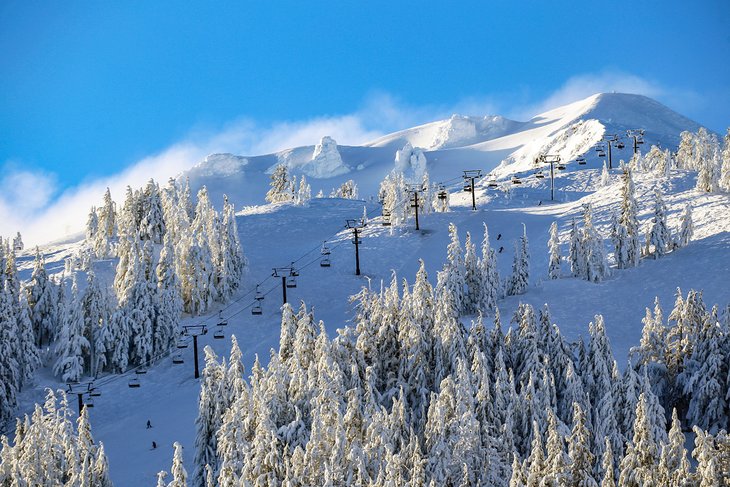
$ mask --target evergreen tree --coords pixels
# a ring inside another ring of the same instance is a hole
[[[571,460],[570,467],[570,473],[571,481],[569,485],[584,487],[593,486],[597,487],[597,483],[593,476],[593,468],[594,456],[591,452],[591,436],[587,424],[587,419],[583,410],[578,403],[573,403],[573,427],[570,435],[568,439],[568,454]],[[606,442],[608,448],[610,449],[610,442]]]
[[[171,348],[175,340],[177,325],[182,313],[183,303],[180,288],[180,283],[174,268],[174,250],[169,234],[166,234],[163,240],[163,246],[156,269],[156,286],[159,299],[158,304],[154,335],[154,346],[153,355],[157,357]]]
[[[28,302],[31,310],[31,319],[36,340],[37,345],[40,346],[50,343],[55,333],[58,321],[57,307],[56,306],[54,285],[49,279],[45,269],[45,263],[44,258],[36,247],[36,253],[33,271],[30,280],[25,288]]]
[[[667,225],[666,215],[667,209],[662,197],[661,193],[658,188],[655,191],[655,200],[654,215],[649,239],[646,247],[653,246],[653,251],[652,255],[656,258],[660,257],[670,250],[672,240],[670,232]]]
[[[672,425],[669,434],[669,443],[662,445],[657,482],[663,485],[674,485],[678,486],[685,485],[689,478],[689,462],[687,458],[687,452],[684,446],[685,437],[675,408],[672,415]]]
[[[529,284],[529,270],[530,270],[528,241],[526,231],[526,227],[523,223],[523,234],[520,238],[519,243],[515,243],[515,251],[512,272],[507,288],[507,295],[517,295],[525,293]]]
[[[638,212],[637,205],[634,194],[635,192],[631,171],[628,167],[624,166],[622,178],[623,183],[621,208],[618,220],[615,225],[612,237],[614,242],[616,263],[619,269],[634,267],[638,265],[641,252],[641,248],[639,240],[639,226],[637,216]]]
[[[270,188],[265,197],[266,201],[273,203],[277,203],[291,200],[291,193],[289,190],[289,184],[288,169],[285,164],[280,164],[275,167],[273,172],[270,177],[271,181],[270,184]]]
[[[84,335],[84,321],[76,281],[74,276],[71,295],[66,306],[66,314],[56,346],[58,358],[54,366],[54,374],[58,376],[65,382],[78,382],[88,367],[88,363],[85,364],[84,357],[89,357],[90,343]]]
[[[720,174],[719,187],[725,191],[730,193],[730,128],[729,126],[726,135],[725,133],[723,148],[721,156],[721,170]]]
[[[584,225],[580,232],[581,246],[584,252],[585,262],[584,268],[585,272],[584,278],[595,283],[604,279],[609,273],[609,269],[604,250],[603,239],[594,227],[592,220],[592,207],[590,203],[584,204]]]
[[[474,314],[478,308],[480,301],[480,294],[484,286],[482,282],[482,275],[478,266],[478,260],[475,246],[471,239],[471,235],[468,231],[465,243],[464,266],[464,278],[466,286],[466,290],[463,303],[462,308],[464,314]]]
[[[496,304],[501,292],[501,281],[497,267],[496,252],[490,247],[488,227],[484,222],[484,235],[481,248],[481,258],[479,261],[479,267],[481,274],[481,285],[479,309],[483,311],[492,310],[496,309]]]
[[[557,222],[552,222],[550,229],[550,238],[548,243],[549,257],[548,275],[550,279],[559,279],[561,272],[561,266],[560,243],[558,235],[558,231]]]
[[[602,170],[601,174],[600,185],[602,187],[606,187],[610,185],[611,181],[610,173],[607,167],[607,165],[605,161],[604,161]]]
[[[691,206],[688,202],[680,219],[680,226],[677,243],[678,247],[684,247],[688,245],[692,238],[694,231],[694,227],[692,219],[692,211]]]

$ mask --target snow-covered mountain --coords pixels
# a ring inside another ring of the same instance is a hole
[[[603,160],[593,150],[606,134],[624,136],[625,148],[612,150],[614,162],[631,159],[632,151],[630,139],[626,139],[626,130],[643,129],[645,133],[644,153],[653,143],[674,150],[679,140],[679,133],[685,130],[696,131],[701,125],[642,95],[611,93],[602,93],[537,115],[525,122],[513,121],[500,116],[469,117],[459,115],[390,134],[360,146],[339,146],[325,134],[319,145],[290,148],[273,154],[246,156],[215,154],[182,175],[189,177],[194,190],[206,184],[210,187],[214,201],[223,201],[221,192],[225,192],[238,207],[261,203],[268,188],[269,175],[277,164],[286,164],[294,175],[306,174],[314,193],[323,190],[325,195],[348,179],[356,180],[362,196],[374,195],[382,178],[395,167],[395,154],[407,144],[424,152],[431,181],[447,181],[459,176],[464,169],[480,169],[502,179],[532,169],[534,157],[542,153],[558,154],[566,162],[581,156],[587,157],[587,167],[599,167]],[[575,164],[568,163],[568,170],[575,169]],[[319,146],[319,155],[314,154]]]
[[[201,360],[204,354],[228,355],[231,335],[237,336],[248,375],[257,356],[265,366],[271,349],[279,347],[281,317],[281,282],[271,277],[273,267],[295,265],[299,273],[296,287],[287,290],[289,303],[305,302],[322,322],[330,339],[353,320],[353,305],[348,298],[367,286],[374,290],[391,280],[394,273],[412,283],[422,258],[433,285],[446,257],[450,223],[456,224],[462,242],[468,231],[476,241],[487,223],[499,273],[503,278],[511,274],[515,244],[526,227],[531,254],[529,286],[525,294],[498,299],[505,329],[520,302],[540,309],[546,302],[566,341],[579,340],[597,313],[602,314],[615,359],[623,369],[630,348],[640,342],[645,307],[652,307],[656,295],[668,315],[678,288],[703,290],[705,303],[727,305],[726,277],[730,271],[730,198],[727,193],[706,193],[695,190],[696,171],[673,169],[666,175],[637,171],[635,178],[640,234],[644,236],[651,227],[657,187],[663,191],[668,227],[676,234],[685,205],[693,206],[694,236],[690,244],[658,259],[644,259],[636,268],[616,270],[599,284],[573,277],[564,258],[559,279],[548,279],[548,228],[556,222],[563,258],[568,250],[572,222],[582,220],[584,203],[592,203],[595,229],[604,237],[607,254],[614,252],[608,239],[614,211],[621,203],[622,185],[617,168],[603,180],[594,146],[605,134],[622,134],[629,129],[645,129],[644,153],[652,143],[674,150],[681,130],[696,131],[699,125],[648,98],[639,95],[600,94],[538,115],[523,123],[496,117],[455,117],[391,134],[361,146],[340,146],[328,136],[316,144],[256,157],[214,153],[186,173],[194,190],[205,184],[216,203],[227,193],[236,205],[239,237],[248,263],[241,288],[227,304],[216,304],[205,316],[184,316],[179,325],[207,325],[211,332],[199,338]],[[107,374],[96,381],[101,394],[90,413],[95,439],[103,441],[116,486],[154,485],[157,471],[169,469],[174,440],[184,445],[183,459],[191,474],[194,467],[195,425],[201,381],[193,378],[191,348],[181,351],[185,363],[175,365],[169,356],[157,361],[142,376]],[[471,193],[451,191],[451,212],[421,215],[421,231],[415,231],[411,217],[402,227],[387,227],[377,218],[361,232],[360,259],[362,275],[356,277],[351,231],[344,229],[345,219],[360,218],[364,205],[370,218],[378,217],[381,207],[369,199],[382,178],[396,166],[417,173],[424,162],[434,182],[458,178],[462,169],[481,169],[501,179],[532,170],[533,156],[546,151],[559,154],[567,161],[586,154],[588,165],[571,164],[556,179],[556,201],[549,204],[550,182],[533,177],[524,178],[521,185],[503,184],[496,192],[483,183],[474,192],[479,211],[471,211]],[[354,179],[366,201],[335,198],[314,199],[301,206],[290,203],[263,204],[272,169],[283,162],[297,175],[305,174],[315,193]],[[32,412],[34,403],[43,401],[46,387],[66,388],[47,366],[39,371],[35,383],[22,391],[17,414]],[[82,249],[82,241],[43,248],[49,273],[62,273],[65,260]],[[118,259],[93,261],[94,273],[111,282]],[[28,279],[34,264],[31,252],[25,251],[18,258],[21,279]],[[320,266],[320,248],[326,239],[330,266]],[[631,157],[630,144],[615,153],[616,161]],[[261,315],[250,313],[255,301],[263,307]],[[43,350],[46,363],[51,363],[52,349]],[[139,388],[128,387],[133,376],[142,384]],[[463,316],[465,327],[476,316]],[[219,310],[228,324],[220,327]],[[266,299],[253,301],[260,290]]]

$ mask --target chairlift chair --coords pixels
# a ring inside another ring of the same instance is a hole
[[[566,166],[564,164],[560,163],[557,165],[557,169],[560,170],[565,170],[566,168]]]
[[[286,288],[295,288],[297,287],[296,280],[294,276],[288,276],[290,277],[286,277],[285,284],[286,282]]]
[[[260,302],[255,302],[257,303],[252,306],[251,311],[252,315],[262,315],[262,306],[258,303]]]
[[[255,300],[260,302],[260,301],[264,300],[264,295],[259,289],[259,285],[256,285],[255,297],[254,298]]]
[[[543,172],[542,171],[538,171],[535,173],[535,177],[539,179],[543,179],[545,176]]]
[[[213,337],[215,339],[224,339],[225,337],[223,330],[220,328],[219,328],[214,332]]]
[[[228,322],[222,316],[222,311],[219,311],[218,317],[218,321],[217,326],[227,326]]]
[[[498,187],[498,183],[497,183],[496,179],[491,179],[488,183],[488,187],[493,188],[494,188]]]
[[[643,137],[638,137],[637,140],[637,145],[645,144],[644,143]]]
[[[97,389],[91,389],[89,392],[89,396],[94,397],[100,397],[102,392]]]
[[[391,226],[390,214],[387,214],[386,216],[385,212],[382,217],[382,226]]]
[[[176,341],[176,348],[181,349],[183,349],[188,348],[188,344],[184,339],[180,338],[179,337]]]
[[[329,267],[331,266],[331,262],[329,257],[326,256],[321,259],[320,264],[321,267]]]
[[[602,150],[600,151],[599,151],[597,155],[599,156],[597,157],[606,157],[606,153]]]
[[[135,370],[135,374],[140,375],[146,374],[147,373],[147,369],[143,366],[141,366],[136,369]]]
[[[321,255],[326,256],[331,254],[331,253],[330,249],[326,246],[326,242],[324,242],[322,247],[321,250]]]
[[[616,145],[617,148],[620,149],[624,149],[625,145],[623,142],[618,142]]]
[[[464,187],[464,191],[467,192],[471,192],[471,183],[469,182],[465,182]]]
[[[521,184],[521,180],[517,176],[513,176],[511,180],[512,183],[515,184]]]
[[[94,406],[94,400],[90,397],[84,402],[84,406],[87,408],[93,408]]]
[[[131,379],[130,379],[128,383],[128,387],[131,388],[139,388],[141,385],[139,378],[135,377]]]
[[[438,199],[441,200],[445,200],[447,197],[447,192],[444,190],[439,190],[438,195]]]
[[[184,362],[182,355],[179,353],[175,354],[174,354],[172,358],[172,363],[177,365],[179,364],[183,364]]]
[[[586,165],[586,159],[583,157],[579,157],[581,158],[576,159],[576,162],[580,165]]]

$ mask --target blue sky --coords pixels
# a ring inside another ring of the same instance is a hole
[[[195,146],[177,164],[187,166],[205,150],[251,151],[280,149],[288,143],[315,143],[321,135],[308,122],[348,116],[353,128],[339,136],[354,144],[373,134],[401,128],[455,111],[471,114],[497,113],[514,117],[530,117],[532,109],[612,89],[643,92],[718,132],[730,124],[730,27],[730,1],[646,1],[642,2],[502,1],[421,2],[409,1],[247,1],[195,2],[191,1],[49,2],[4,0],[0,5],[0,153],[5,204],[27,186],[43,187],[29,205],[31,210],[45,207],[70,188],[117,174],[146,157],[188,144]]]

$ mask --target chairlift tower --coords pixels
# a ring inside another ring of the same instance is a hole
[[[612,170],[612,144],[616,144],[618,146],[623,147],[623,145],[620,141],[620,138],[615,134],[611,135],[606,135],[603,137],[603,141],[606,142],[608,158],[608,168]]]
[[[464,191],[471,192],[472,196],[472,210],[476,211],[475,186],[475,180],[481,177],[483,171],[479,170],[463,170],[464,186]]]
[[[414,208],[415,212],[415,229],[420,231],[419,222],[419,216],[418,212],[419,208],[418,194],[423,191],[422,185],[414,184],[408,184],[407,189],[410,195],[410,202],[411,208]]]
[[[85,382],[67,383],[67,394],[73,394],[77,395],[78,401],[78,415],[81,415],[84,405],[84,396],[86,395],[96,397],[100,396],[101,394],[98,390],[94,388],[94,381],[87,381]]]
[[[631,129],[626,131],[628,137],[631,137],[633,140],[633,150],[635,156],[638,152],[638,145],[644,144],[643,137],[645,132],[644,129]]]
[[[294,267],[294,261],[290,266],[286,267],[278,267],[272,268],[273,272],[271,277],[281,278],[282,284],[282,304],[287,304],[287,288],[296,288],[296,278],[299,274]]]
[[[355,246],[356,269],[355,275],[361,275],[360,269],[359,250],[359,246],[362,242],[359,235],[359,231],[367,225],[361,220],[351,219],[346,219],[346,228],[353,230],[353,238],[352,242]]]
[[[542,154],[537,157],[535,161],[536,165],[542,163],[550,165],[551,194],[551,201],[554,201],[554,167],[557,163],[559,169],[564,168],[561,164],[561,157],[558,155]]]
[[[199,369],[198,346],[198,342],[197,340],[198,336],[207,334],[207,326],[200,324],[202,325],[187,325],[183,326],[183,330],[182,335],[191,337],[193,338],[194,368],[194,376],[196,379],[199,378]]]

